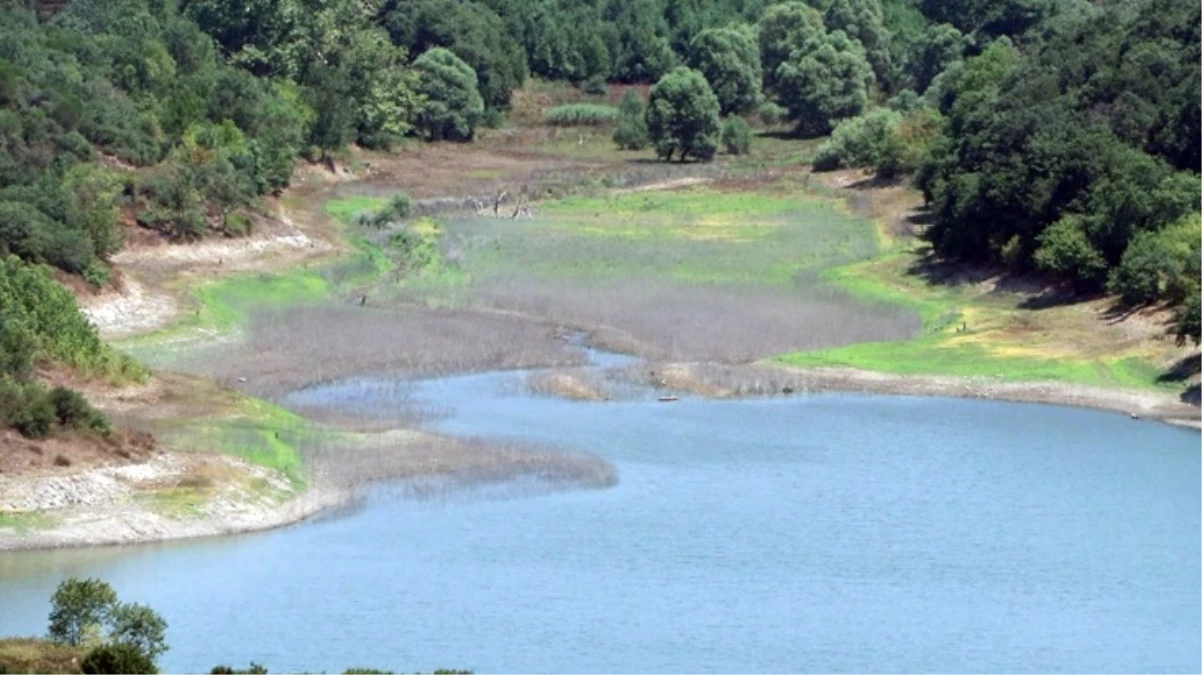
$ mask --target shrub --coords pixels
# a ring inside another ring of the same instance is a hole
[[[1040,245],[1034,255],[1034,261],[1041,269],[1074,281],[1077,286],[1084,290],[1093,288],[1104,277],[1106,269],[1105,261],[1084,232],[1082,218],[1075,215],[1066,215],[1057,221],[1039,235],[1038,240]]]
[[[619,107],[619,123],[614,132],[612,137],[615,143],[620,149],[633,150],[640,150],[646,147],[650,142],[644,115],[646,106],[642,98],[634,90],[627,90]]]
[[[17,412],[18,416],[12,426],[25,437],[33,439],[39,439],[48,437],[54,428],[56,417],[54,406],[41,388],[27,385],[24,410]]]
[[[602,125],[612,123],[618,120],[620,111],[612,106],[597,104],[581,103],[558,106],[546,111],[543,118],[543,123],[552,126],[565,126]]]
[[[252,661],[247,669],[235,669],[229,666],[223,665],[214,666],[211,670],[209,675],[267,675],[268,671],[266,667]]]
[[[582,88],[583,92],[590,95],[603,96],[608,94],[608,88],[604,76],[599,74],[591,76],[584,81]]]
[[[398,193],[391,198],[387,205],[378,211],[364,219],[364,224],[377,228],[381,228],[389,224],[403,219],[409,216],[411,211],[411,201],[406,193]]]
[[[765,101],[758,106],[757,114],[763,124],[770,126],[774,126],[779,124],[786,119],[788,111],[777,103],[770,101]]]
[[[815,170],[831,170],[843,167],[875,167],[883,159],[888,141],[901,119],[901,114],[887,109],[877,109],[860,116],[842,121],[836,127],[830,138],[819,147],[814,164]]]
[[[244,237],[249,235],[253,228],[253,223],[247,215],[236,212],[229,212],[224,215],[223,220],[223,225],[225,232],[228,236],[239,237]]]
[[[65,427],[79,429],[90,425],[95,412],[83,396],[76,392],[60,386],[50,391],[48,398],[54,409],[58,423]]]
[[[734,155],[744,155],[748,153],[751,145],[752,129],[742,117],[732,116],[724,122],[721,132],[721,141],[727,153]]]
[[[132,645],[124,644],[107,644],[96,647],[87,654],[81,664],[82,673],[89,674],[121,675],[128,674],[152,674],[157,672],[157,668],[151,658]]]
[[[1157,300],[1162,292],[1164,278],[1173,274],[1174,261],[1163,248],[1154,233],[1143,232],[1138,234],[1132,239],[1123,255],[1119,266],[1110,273],[1108,285],[1113,292],[1119,293],[1124,303],[1131,305],[1139,305]]]
[[[9,376],[16,378],[23,378],[32,370],[38,346],[36,336],[27,324],[13,312],[0,313],[0,377]]]

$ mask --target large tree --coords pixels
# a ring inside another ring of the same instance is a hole
[[[488,108],[508,109],[512,90],[521,86],[528,76],[527,57],[520,43],[511,38],[501,17],[487,6],[470,0],[387,0],[381,10],[384,23],[394,43],[405,47],[410,54],[421,54],[434,47],[444,47],[471,66],[478,79],[478,90]]]
[[[719,105],[717,97],[701,73],[686,67],[677,67],[665,75],[650,89],[650,100],[646,113],[647,127],[658,156],[669,161],[675,154],[683,161],[689,157],[707,161],[715,154],[719,140]]]
[[[772,89],[776,88],[778,68],[791,57],[793,51],[804,45],[812,39],[825,33],[822,14],[814,8],[802,2],[791,1],[772,5],[766,9],[758,24],[760,49],[765,88]]]
[[[868,85],[872,79],[872,71],[863,49],[858,42],[849,38],[841,30],[808,40],[804,47],[794,51],[790,59],[778,68],[778,96],[800,132],[810,134],[825,134],[830,132],[838,120],[856,116],[864,110],[868,99]]]
[[[759,51],[755,36],[748,27],[734,28],[708,29],[697,34],[690,46],[690,65],[702,73],[717,95],[722,115],[747,113],[759,104],[762,75]]]
[[[892,89],[895,79],[895,69],[889,49],[890,35],[884,24],[884,18],[880,0],[834,0],[824,13],[824,22],[828,31],[842,30],[847,36],[860,42],[871,65],[876,79],[881,88],[887,90]]]
[[[425,138],[436,140],[470,141],[474,136],[474,131],[484,111],[484,103],[478,90],[476,74],[468,64],[447,49],[433,48],[420,56],[414,63],[414,69],[419,73],[418,92],[426,98],[418,107],[414,122],[416,128]]]

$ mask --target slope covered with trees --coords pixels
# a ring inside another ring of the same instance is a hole
[[[764,121],[783,116],[801,135],[832,135],[819,152],[817,167],[866,166],[886,175],[912,174],[932,209],[926,236],[939,256],[1046,274],[1085,292],[1113,290],[1128,304],[1164,301],[1180,305],[1179,334],[1198,339],[1200,22],[1199,6],[1190,0],[785,0],[74,0],[51,3],[30,0],[0,4],[0,254],[11,279],[23,265],[49,266],[101,286],[131,221],[176,240],[247,234],[260,198],[285,189],[298,159],[322,160],[350,144],[386,149],[405,136],[470,142],[480,125],[502,125],[512,91],[533,76],[602,89],[604,81],[655,84],[651,102],[631,100],[595,119],[617,122],[614,139],[623,148],[655,147],[659,156],[708,160],[719,147],[746,153],[751,136],[737,116],[757,112]],[[40,364],[79,367],[54,349],[9,294],[0,293],[4,338],[38,346],[2,377],[24,384]],[[56,311],[73,314],[70,302],[55,302]],[[559,115],[547,123],[584,118]]]

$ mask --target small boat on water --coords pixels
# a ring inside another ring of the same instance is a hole
[[[678,396],[668,395],[664,395],[666,396],[661,396],[657,399],[661,402],[674,402],[678,400]]]

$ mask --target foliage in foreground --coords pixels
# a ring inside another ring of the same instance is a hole
[[[116,591],[104,581],[97,579],[80,579],[72,578],[62,582],[50,600],[50,615],[47,637],[55,643],[73,646],[85,646],[96,645],[119,648],[103,656],[103,663],[130,663],[137,666],[141,662],[128,659],[130,649],[150,662],[167,650],[166,636],[167,622],[153,610],[143,605],[118,602]]]
[[[108,583],[98,579],[80,579],[72,577],[60,583],[51,599],[48,635],[50,641],[10,638],[0,639],[0,672],[76,673],[108,675],[151,674],[158,672],[154,660],[168,649],[165,640],[166,622],[152,609],[143,605],[119,602],[116,592]],[[245,670],[223,665],[215,666],[210,672],[215,675],[267,675],[268,668],[253,662]],[[344,671],[347,675],[374,675],[394,672],[370,668],[350,668]],[[471,670],[437,669],[435,675],[471,675]],[[82,649],[89,649],[80,661]]]

